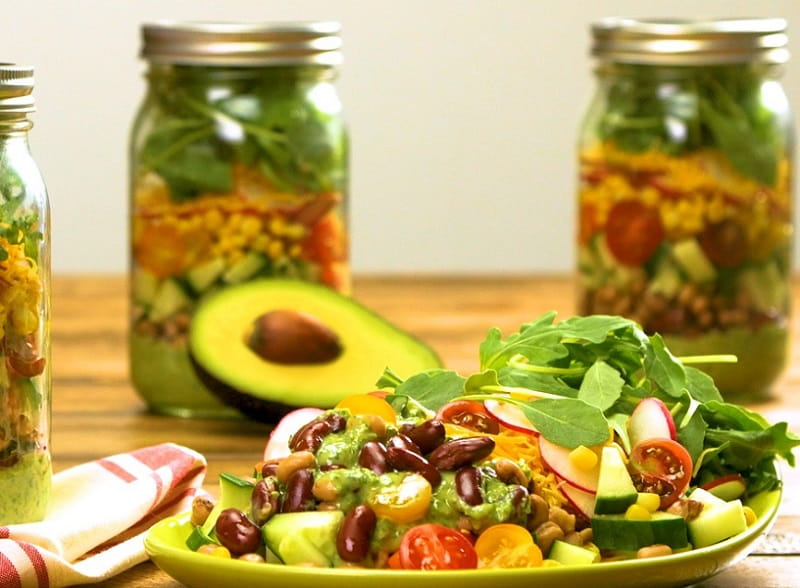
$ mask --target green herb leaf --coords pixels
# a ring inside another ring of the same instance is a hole
[[[435,369],[426,371],[412,376],[395,387],[395,394],[409,396],[417,401],[425,407],[434,412],[452,400],[463,395],[466,379],[453,371],[442,369]]]
[[[599,445],[609,440],[609,424],[602,412],[597,408],[577,399],[564,398],[555,400],[551,399],[542,399],[527,403],[519,404],[525,415],[539,432],[550,441],[563,447],[571,449],[581,445],[590,446]]]
[[[624,382],[618,371],[603,361],[598,361],[589,368],[581,384],[577,398],[603,411],[613,406],[622,393]]]

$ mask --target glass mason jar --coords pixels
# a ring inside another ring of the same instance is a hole
[[[697,22],[608,19],[593,25],[597,89],[584,119],[579,141],[578,240],[579,312],[621,314],[637,320],[648,333],[660,332],[675,355],[736,354],[737,364],[697,364],[712,375],[724,396],[746,401],[764,398],[787,362],[792,240],[792,127],[789,103],[778,78],[788,57],[783,19],[750,19]]]
[[[27,117],[34,109],[32,68],[0,63],[0,352],[3,356],[0,362],[0,525],[42,520],[47,512],[51,490],[50,425],[51,407],[50,341],[49,336],[50,315],[49,296],[50,265],[49,236],[49,203],[43,179],[29,149],[28,132],[33,124]]]
[[[147,94],[134,122],[130,146],[131,290],[130,366],[133,385],[152,411],[186,417],[230,417],[240,414],[222,404],[198,379],[187,351],[187,335],[196,308],[209,293],[261,277],[285,277],[321,283],[346,294],[350,288],[346,215],[348,168],[348,137],[334,81],[341,58],[338,22],[268,24],[157,23],[143,26],[143,57],[149,62]]]

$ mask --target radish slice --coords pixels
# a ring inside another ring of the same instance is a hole
[[[587,518],[591,519],[594,514],[596,499],[596,495],[579,489],[563,480],[560,486],[560,490],[570,504]]]
[[[590,469],[584,469],[575,466],[570,458],[571,450],[555,444],[540,435],[539,440],[540,453],[547,467],[568,484],[580,490],[590,493],[596,493],[599,479],[599,458],[596,465]]]
[[[740,498],[744,493],[746,489],[746,485],[744,480],[740,474],[731,474],[713,480],[701,486],[701,488],[726,501],[731,501]]]
[[[487,412],[504,426],[510,429],[520,432],[530,434],[539,435],[539,433],[528,419],[520,408],[511,403],[491,399],[483,401]]]
[[[264,449],[263,460],[281,459],[292,453],[288,445],[290,437],[303,426],[311,421],[324,412],[322,409],[309,407],[298,409],[288,413],[280,420],[271,433]]]
[[[668,408],[659,398],[649,397],[641,400],[632,413],[628,423],[628,431],[632,448],[642,441],[654,438],[668,438],[676,441],[677,433],[674,421]]]

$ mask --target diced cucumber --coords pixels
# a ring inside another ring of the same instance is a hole
[[[219,478],[220,488],[220,497],[202,527],[202,531],[211,538],[216,521],[222,511],[229,508],[235,508],[249,515],[252,493],[254,484],[235,475],[226,473],[221,473]]]
[[[227,269],[224,273],[222,277],[225,282],[229,284],[233,284],[240,283],[253,277],[267,265],[267,259],[264,255],[251,251],[235,264]]]
[[[217,542],[204,532],[202,526],[195,526],[192,531],[192,532],[186,540],[186,545],[191,551],[196,551],[204,545],[216,543]]]
[[[662,295],[667,298],[671,298],[677,295],[683,282],[683,280],[679,270],[669,256],[663,256],[658,265],[648,286],[648,291],[653,293]]]
[[[553,542],[547,559],[554,560],[566,566],[581,565],[585,565],[599,562],[601,558],[599,552],[563,541],[558,539]]]
[[[201,294],[217,281],[224,271],[226,266],[223,258],[216,258],[192,268],[188,273],[186,277],[194,292]]]
[[[168,318],[188,306],[192,302],[179,283],[173,279],[167,279],[162,282],[154,295],[148,315],[151,320],[158,322]]]
[[[626,467],[619,449],[614,446],[604,446],[602,450],[595,506],[595,514],[613,514],[624,513],[629,506],[637,501],[638,494]]]
[[[713,265],[702,250],[698,242],[692,238],[688,238],[673,244],[672,253],[675,260],[685,272],[691,281],[698,283],[705,283],[710,282],[716,279],[716,271]]]
[[[337,534],[344,518],[344,512],[336,510],[329,511],[313,511],[277,514],[270,518],[262,527],[262,534],[267,548],[280,558],[284,564],[293,565],[306,563],[324,567],[332,567],[339,559],[336,544]]]
[[[698,516],[688,523],[689,536],[695,548],[708,546],[743,532],[747,527],[743,506],[739,499],[727,502],[702,488],[695,488],[687,498],[703,503],[703,509]]]
[[[782,276],[775,260],[762,265],[749,267],[743,270],[738,278],[737,283],[740,288],[748,293],[754,306],[760,311],[767,312],[785,308],[787,304],[789,292],[786,279]]]
[[[593,541],[600,549],[630,551],[636,551],[643,547],[655,544],[665,544],[676,550],[688,546],[687,526],[684,518],[660,511],[653,513],[649,520],[641,520],[629,519],[622,515],[614,514],[594,516],[591,520],[591,525],[593,533]]]
[[[695,548],[699,548],[714,544],[743,532],[747,529],[747,524],[742,503],[739,499],[721,504],[706,504],[700,514],[688,523],[689,536]]]
[[[133,300],[138,303],[148,306],[152,304],[159,286],[159,279],[153,274],[148,271],[142,269],[138,269],[133,273],[131,287]]]

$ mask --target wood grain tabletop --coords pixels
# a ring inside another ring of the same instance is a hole
[[[191,420],[149,414],[129,383],[126,342],[128,309],[126,277],[114,275],[62,275],[53,278],[52,360],[54,385],[52,444],[56,471],[100,457],[166,441],[182,444],[203,453],[209,462],[206,488],[216,495],[219,472],[246,473],[259,459],[270,427],[245,420]],[[506,334],[517,330],[521,324],[551,309],[566,317],[574,312],[572,280],[564,276],[538,276],[499,275],[460,277],[406,276],[362,276],[355,279],[353,295],[367,306],[434,347],[449,368],[467,374],[477,370],[478,346],[491,326],[497,326]],[[785,498],[772,533],[794,539],[794,554],[755,554],[700,585],[706,587],[800,587],[800,552],[796,541],[800,526],[800,470],[785,468]],[[752,407],[772,421],[785,420],[795,432],[800,432],[800,345],[793,344],[791,364],[777,385],[772,399]],[[181,585],[146,561],[102,586],[169,587]],[[800,341],[800,318],[793,318],[793,340]],[[794,286],[795,309],[800,308],[800,280]]]

